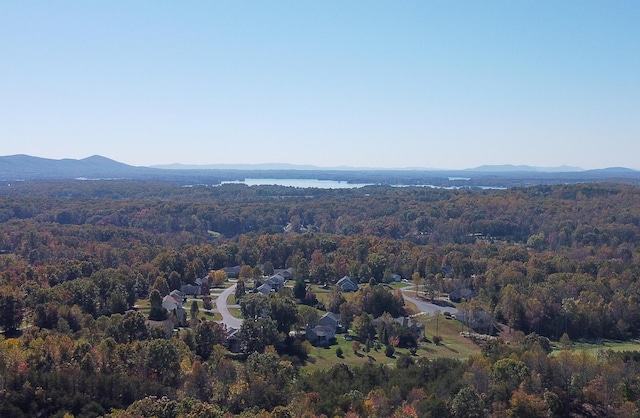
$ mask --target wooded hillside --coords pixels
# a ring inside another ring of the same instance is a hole
[[[640,385],[632,372],[637,366],[637,355],[609,355],[601,358],[565,353],[551,358],[536,339],[608,339],[631,340],[640,334],[640,187],[617,184],[587,184],[490,190],[371,187],[341,190],[299,189],[272,186],[250,187],[239,185],[179,187],[161,183],[124,181],[20,182],[0,188],[0,326],[6,333],[0,348],[0,416],[57,415],[98,416],[120,409],[111,416],[222,416],[224,412],[281,416],[324,415],[397,416],[469,416],[460,405],[476,405],[481,414],[502,415],[526,407],[542,416],[568,416],[571,411],[596,416],[638,412]],[[361,283],[389,282],[393,274],[416,281],[425,293],[443,294],[466,287],[479,295],[457,306],[468,319],[484,312],[519,335],[514,345],[488,344],[481,357],[462,362],[449,360],[403,361],[406,373],[384,366],[353,370],[346,366],[305,374],[281,352],[262,349],[241,363],[228,359],[220,346],[203,358],[197,347],[195,326],[169,339],[147,329],[144,316],[130,310],[138,299],[147,299],[161,278],[170,291],[225,267],[244,265],[254,268],[266,264],[275,269],[291,267],[307,283],[332,284],[347,274]],[[532,342],[520,336],[535,333]],[[169,397],[156,402],[147,396]],[[345,382],[344,387],[326,382]]]

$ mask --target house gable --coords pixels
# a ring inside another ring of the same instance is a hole
[[[263,284],[256,289],[256,291],[265,295],[268,295],[273,289],[271,285],[267,283],[266,283],[264,284]]]
[[[358,288],[358,284],[352,279],[348,276],[344,276],[343,278],[339,280],[336,284],[341,290],[346,292],[351,291],[356,291]]]
[[[168,295],[163,298],[162,305],[163,308],[170,312],[174,310],[182,307],[182,301],[181,299],[179,303],[173,296]]]
[[[306,336],[310,343],[316,345],[322,345],[329,344],[330,341],[335,338],[335,328],[330,326],[320,325],[316,325],[315,327],[311,327],[307,329]]]
[[[328,312],[323,315],[322,315],[318,321],[318,325],[331,326],[335,329],[339,326],[340,326],[340,317],[334,313],[332,312]]]

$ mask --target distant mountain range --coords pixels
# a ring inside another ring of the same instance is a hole
[[[191,169],[206,170],[333,170],[356,171],[369,171],[373,170],[384,171],[394,170],[405,171],[452,171],[448,170],[416,167],[400,168],[350,167],[352,166],[322,167],[311,165],[303,165],[279,163],[247,164],[218,164],[190,165],[175,163],[174,164],[158,165],[149,166],[152,168],[178,170],[193,170]],[[504,172],[544,172],[548,173],[571,172],[580,172],[585,170],[581,168],[568,166],[552,167],[536,167],[525,165],[484,165],[482,166],[463,170],[463,171],[480,172],[491,172],[495,173]]]
[[[7,181],[43,179],[74,179],[78,178],[93,179],[107,179],[136,177],[146,174],[150,174],[150,168],[132,166],[97,155],[82,159],[63,159],[59,160],[36,157],[25,155],[0,156],[0,179]]]
[[[287,179],[296,178],[337,180],[359,183],[402,185],[430,185],[459,187],[463,178],[467,187],[481,187],[487,185],[499,187],[509,187],[519,185],[572,183],[586,181],[619,180],[640,184],[640,171],[619,167],[591,170],[565,166],[552,168],[546,168],[517,165],[487,165],[464,170],[406,169],[383,169],[346,167],[324,168],[306,165],[282,164],[254,164],[188,165],[176,164],[148,167],[138,167],[125,164],[97,155],[82,159],[64,159],[58,160],[22,155],[0,156],[0,181],[71,179],[127,179],[168,181],[184,184],[217,184],[224,181],[240,181],[246,178],[278,178]]]
[[[543,172],[550,173],[573,172],[581,172],[586,170],[576,167],[565,166],[555,167],[534,167],[526,165],[512,165],[508,164],[506,165],[485,165],[478,167],[464,170],[466,171],[477,172]]]
[[[311,165],[300,165],[280,163],[246,164],[208,164],[200,165],[173,163],[174,164],[156,165],[150,166],[151,168],[173,170],[318,170],[323,168]]]

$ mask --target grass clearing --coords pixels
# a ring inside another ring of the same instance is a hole
[[[355,354],[353,350],[353,341],[344,340],[344,334],[337,334],[337,343],[327,348],[319,347],[314,347],[309,355],[309,360],[303,370],[311,371],[328,368],[338,363],[356,366],[369,362],[377,364],[393,364],[401,353],[409,354],[409,349],[396,348],[395,358],[385,357],[383,345],[378,352],[372,349],[368,353],[364,353],[364,344],[361,344],[361,349]],[[464,359],[480,354],[481,347],[469,339],[460,336],[461,326],[459,322],[440,316],[438,323],[438,331],[443,340],[440,345],[420,341],[415,358],[438,358],[442,357],[458,359]],[[436,330],[434,317],[419,317],[417,319],[426,324],[426,334],[431,342]],[[343,352],[343,358],[338,358],[335,351],[339,346]]]
[[[222,320],[222,316],[216,312],[209,312],[205,311],[204,307],[204,303],[202,299],[189,298],[183,306],[186,311],[189,318],[191,318],[190,309],[193,302],[195,300],[199,308],[199,312],[196,319],[216,320],[214,321]],[[215,303],[212,304],[215,306]]]
[[[230,308],[228,309],[232,316],[239,319],[243,319],[243,317],[242,312],[240,308]]]
[[[620,341],[604,340],[598,343],[588,342],[573,342],[569,350],[575,352],[584,351],[590,354],[595,355],[602,351],[609,351],[609,350],[618,352],[621,351],[640,351],[640,341]],[[556,355],[564,349],[556,344],[551,354],[552,356]]]

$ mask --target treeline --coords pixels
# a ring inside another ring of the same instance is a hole
[[[178,187],[155,183],[129,182],[60,182],[56,183],[24,183],[0,188],[0,196],[7,196],[0,203],[0,222],[16,219],[32,219],[38,222],[103,227],[132,228],[156,234],[185,234],[201,240],[211,237],[210,231],[219,233],[228,238],[243,234],[281,233],[288,224],[293,232],[308,231],[351,236],[360,234],[364,235],[407,240],[420,244],[471,243],[480,236],[492,239],[525,242],[533,235],[542,234],[545,238],[536,245],[552,250],[593,245],[617,246],[622,242],[634,242],[638,239],[640,224],[640,199],[635,186],[595,184],[557,186],[540,186],[502,190],[449,190],[422,188],[399,188],[376,186],[347,190],[298,189],[274,186],[249,187],[241,185]]]
[[[633,417],[640,413],[639,353],[607,351],[596,356],[583,352],[561,351],[551,355],[549,340],[534,334],[509,342],[491,341],[485,345],[480,355],[466,360],[416,358],[407,354],[398,355],[393,366],[371,363],[356,367],[338,364],[328,369],[304,372],[269,346],[239,362],[230,358],[207,322],[180,332],[170,338],[146,328],[141,313],[131,311],[126,314],[100,318],[94,321],[87,315],[81,333],[74,334],[31,327],[19,338],[0,338],[0,415],[20,418],[24,416],[131,417],[325,417],[329,416],[360,417],[574,417]]]

